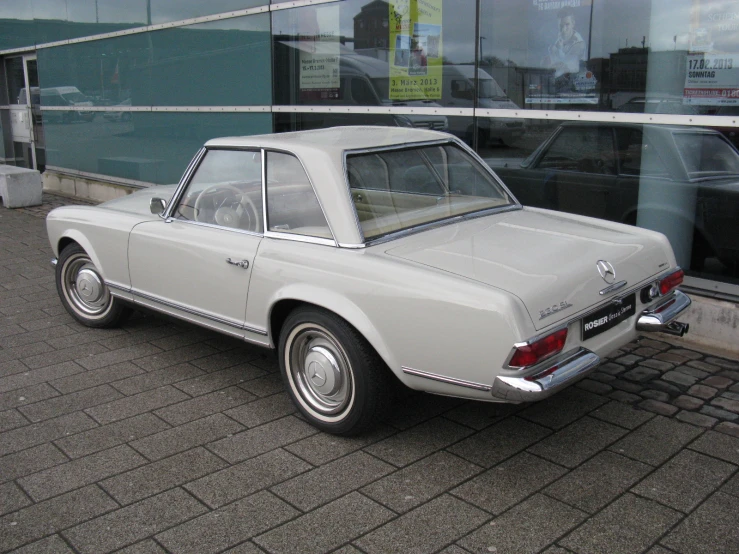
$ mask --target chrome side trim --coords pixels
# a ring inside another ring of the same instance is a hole
[[[132,293],[132,291],[131,287],[124,285],[111,281],[105,280],[105,284],[108,288],[112,289],[119,290],[122,292],[128,293]]]
[[[613,284],[599,291],[599,295],[606,295],[617,290],[621,289],[627,285],[627,281],[625,280]]]
[[[584,348],[577,348],[540,364],[529,369],[526,376],[497,376],[493,382],[492,395],[496,398],[511,402],[524,402],[538,400],[549,396],[582,377],[594,369],[600,361],[600,356]],[[538,374],[544,374],[540,379],[534,379]]]
[[[414,369],[408,367],[402,366],[402,371],[407,374],[432,380],[454,385],[473,389],[486,392],[491,390],[490,386],[474,382],[453,378],[432,373]]]
[[[129,290],[137,297],[151,301],[161,305],[176,309],[186,313],[241,330],[245,330],[257,334],[264,336],[268,336],[267,330],[252,327],[230,320],[207,314],[197,310],[153,296],[141,292],[134,289]]]

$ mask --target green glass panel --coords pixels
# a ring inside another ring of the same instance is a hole
[[[149,81],[153,70],[151,63],[151,39],[150,32],[42,49],[38,51],[39,80],[42,89],[65,87],[73,87],[88,98],[85,101],[98,105],[114,105],[123,102],[135,105],[145,105],[148,98]],[[42,97],[42,105],[59,105],[53,95]]]
[[[151,0],[151,16],[153,24],[175,21],[246,9],[262,5],[269,4],[269,0],[210,0],[206,2],[199,0],[193,0],[173,2],[172,0]]]
[[[0,49],[11,49],[34,45],[36,41],[36,27],[33,17],[33,10],[30,2],[2,2],[0,5]]]
[[[152,51],[150,88],[138,103],[156,105],[188,106],[193,105],[218,106],[231,105],[270,105],[272,96],[270,68],[271,64],[270,51],[269,14],[260,14],[159,31],[151,34]]]
[[[260,14],[208,23],[42,49],[38,53],[41,88],[73,87],[88,98],[79,100],[96,105],[177,106],[267,105],[271,103],[269,14]],[[48,95],[46,105],[53,97]]]
[[[271,115],[267,113],[187,113],[125,112],[95,113],[91,120],[75,116],[65,120],[61,117],[48,120],[49,113],[75,113],[45,111],[44,116],[47,165],[80,171],[161,184],[177,182],[194,154],[207,140],[217,137],[269,133],[271,129]]]

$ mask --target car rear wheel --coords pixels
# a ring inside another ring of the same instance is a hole
[[[280,368],[289,393],[294,403],[311,424],[325,432],[340,435],[355,435],[377,422],[384,414],[389,404],[390,377],[384,363],[374,350],[360,334],[344,320],[329,312],[311,307],[295,309],[287,318],[280,334],[279,346]]]
[[[133,311],[119,300],[111,296],[110,292],[98,270],[82,247],[75,243],[65,247],[60,254],[56,269],[56,284],[58,293],[65,308],[70,315],[86,326],[98,328],[106,328],[119,326]]]

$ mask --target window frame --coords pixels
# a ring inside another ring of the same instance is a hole
[[[274,148],[213,146],[204,146],[195,155],[186,169],[164,213],[160,216],[166,223],[179,222],[187,224],[219,229],[254,236],[308,243],[337,247],[339,245],[325,209],[302,159],[296,154],[290,150]],[[173,215],[176,208],[180,203],[193,178],[209,151],[228,151],[259,152],[261,157],[261,185],[263,220],[262,219],[263,232],[256,232],[197,221],[178,219]],[[266,159],[268,151],[291,155],[297,159],[306,175],[311,188],[316,197],[332,238],[324,238],[283,232],[269,231],[268,224],[268,210],[266,190],[266,176],[267,166]]]

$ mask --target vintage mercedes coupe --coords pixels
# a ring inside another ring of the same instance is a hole
[[[197,153],[177,186],[157,186],[93,207],[79,206],[55,208],[46,219],[49,237],[55,255],[57,287],[63,305],[80,323],[97,328],[120,324],[133,307],[157,310],[268,348],[276,348],[286,388],[301,413],[316,427],[335,434],[355,434],[375,422],[387,407],[390,388],[399,381],[411,388],[438,394],[494,402],[524,402],[542,399],[588,374],[605,355],[635,338],[639,330],[684,334],[688,327],[675,319],[691,302],[677,288],[683,277],[667,239],[659,233],[602,220],[521,206],[496,176],[464,143],[445,133],[413,129],[376,127],[343,127],[320,130],[211,140]]]

